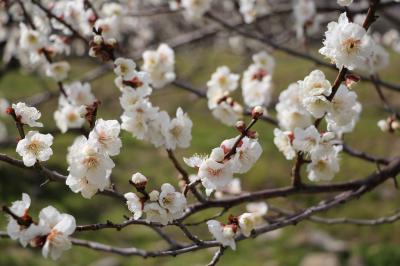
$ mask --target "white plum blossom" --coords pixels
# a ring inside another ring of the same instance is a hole
[[[305,152],[310,152],[318,146],[321,138],[320,134],[314,125],[311,126],[305,129],[297,128],[294,130],[294,134],[293,147],[295,150]]]
[[[195,154],[191,157],[187,158],[183,158],[184,162],[190,167],[195,168],[199,168],[200,166],[208,157],[207,155],[203,155]]]
[[[119,139],[120,129],[120,123],[116,120],[108,120],[98,119],[95,124],[95,126],[89,135],[89,141],[95,142],[95,145],[99,147],[101,151],[106,153],[111,156],[119,155],[122,144],[120,137]]]
[[[299,87],[301,91],[301,102],[305,109],[312,114],[315,118],[319,118],[323,117],[330,107],[330,102],[327,98],[331,93],[332,90],[330,82],[327,80],[323,72],[319,70],[313,70],[303,81],[299,81]]]
[[[303,98],[302,90],[300,88],[299,83],[291,83],[286,90],[282,91],[279,97],[279,101],[276,106],[277,114],[278,121],[281,128],[288,131],[292,131],[297,127],[301,128],[305,128],[312,124],[311,114],[306,110],[302,102]]]
[[[19,141],[17,145],[16,152],[23,158],[24,166],[30,167],[34,165],[37,161],[40,162],[46,161],[50,158],[53,153],[51,146],[53,143],[53,136],[50,134],[41,134],[36,131],[29,131],[25,138]]]
[[[51,206],[48,206],[40,211],[39,216],[39,227],[43,228],[44,232],[46,232],[46,240],[42,248],[42,254],[45,258],[50,257],[54,260],[58,259],[63,252],[71,248],[71,242],[69,237],[75,230],[76,226],[76,222],[74,217],[68,214],[62,214],[58,212],[58,210]]]
[[[265,222],[264,217],[268,211],[268,205],[264,202],[251,202],[253,203],[248,203],[246,206],[247,213],[250,213],[253,226],[256,227],[264,223]]]
[[[62,133],[66,133],[68,129],[72,129],[81,128],[84,124],[86,120],[85,119],[86,109],[83,105],[78,107],[70,104],[62,104],[64,105],[60,105],[59,109],[54,112],[54,119],[56,122],[57,127],[59,128]]]
[[[221,148],[216,148],[212,150],[209,158],[203,160],[199,166],[198,176],[206,189],[208,195],[214,190],[221,190],[231,182],[233,177],[233,166],[231,161],[224,161],[224,150]]]
[[[268,105],[271,99],[272,85],[272,80],[271,76],[274,64],[273,59],[265,52],[261,52],[253,56],[254,63],[250,65],[243,75],[242,83],[242,93],[245,104],[250,107],[258,106],[259,105],[264,106]]]
[[[163,87],[167,84],[175,80],[175,70],[174,72],[175,58],[174,51],[166,44],[161,44],[157,50],[148,50],[143,53],[143,60],[144,62],[142,68],[145,71],[150,74],[151,83],[155,88],[159,88]]]
[[[348,6],[352,4],[353,0],[337,0],[337,3],[341,6]]]
[[[26,103],[20,102],[16,104],[12,104],[12,108],[14,109],[16,116],[20,119],[21,123],[29,125],[31,127],[43,127],[42,123],[35,121],[39,119],[40,119],[41,115],[40,111],[39,111],[34,107],[30,107],[25,104]]]
[[[274,143],[277,147],[284,155],[287,160],[291,160],[295,158],[296,154],[296,152],[293,147],[292,143],[294,136],[293,132],[289,131],[283,131],[275,127],[274,132]]]
[[[152,89],[150,86],[150,81],[151,83],[150,77],[148,73],[143,71],[135,71],[134,75],[133,76],[130,80],[124,80],[121,76],[117,76],[117,77],[114,81],[115,85],[123,92],[126,90],[131,90],[136,91],[136,92],[144,97],[150,95],[152,91]]]
[[[171,119],[166,111],[161,111],[156,114],[154,119],[149,122],[148,127],[148,132],[146,138],[149,141],[157,148],[162,146],[166,147],[167,145],[170,146],[175,141],[179,139],[186,140],[190,142],[189,138],[180,138],[185,136],[184,135],[178,136],[178,139],[170,134],[173,133],[168,131],[172,128],[170,123]],[[185,132],[182,131],[181,133],[190,134],[186,127]],[[167,136],[169,139],[170,143],[167,144]],[[179,127],[179,123],[175,124]],[[190,137],[187,134],[186,137]],[[175,132],[178,133],[180,132]],[[190,138],[191,140],[191,135]]]
[[[239,178],[234,178],[227,186],[220,190],[216,191],[214,195],[216,199],[217,198],[222,198],[226,195],[239,195],[242,193],[241,182]]]
[[[7,112],[7,110],[10,106],[9,102],[4,98],[0,98],[0,117],[5,116],[6,116]]]
[[[240,173],[240,174],[248,172],[253,165],[259,158],[262,152],[262,148],[257,139],[251,139],[247,137],[244,137],[239,144],[236,149],[236,153],[231,158],[233,170],[236,173]],[[233,138],[224,141],[221,143],[221,147],[224,151],[226,155],[232,148],[237,139],[238,138]]]
[[[133,136],[141,140],[145,139],[149,131],[149,127],[148,122],[156,118],[158,110],[158,107],[153,107],[151,103],[147,100],[141,100],[136,104],[129,110],[124,112],[121,117],[122,122],[121,124],[121,128],[133,134]]]
[[[124,196],[126,199],[126,203],[128,207],[129,210],[134,214],[133,218],[136,220],[137,220],[142,216],[143,212],[143,203],[141,200],[135,193],[129,192],[130,193],[125,193]]]
[[[371,49],[371,54],[370,56],[366,58],[366,63],[360,66],[360,71],[362,71],[371,75],[375,74],[380,70],[386,67],[389,63],[389,55],[385,49],[380,45],[374,41],[372,40],[371,40],[373,47],[373,49]]]
[[[312,181],[330,181],[339,170],[339,161],[338,154],[341,149],[341,146],[333,146],[332,148],[328,148],[323,146],[318,146],[311,154],[311,162],[307,166],[308,178]]]
[[[101,151],[99,147],[92,142],[88,140],[83,136],[77,138],[71,147],[69,147],[67,158],[69,166],[69,174],[67,178],[66,183],[74,193],[81,192],[82,196],[86,198],[90,198],[99,190],[101,191],[110,185],[110,181],[109,177],[114,166],[115,166],[114,162],[110,159],[109,155]]]
[[[161,192],[160,190],[158,201],[161,207],[165,208],[167,210],[168,216],[171,221],[182,217],[183,214],[187,204],[186,198],[182,193],[178,192],[176,192],[174,187],[170,184],[166,183],[161,186]]]
[[[34,30],[28,28],[25,24],[21,23],[20,26],[20,37],[19,44],[21,48],[29,51],[36,52],[45,46],[45,41],[46,41],[45,37],[41,32]]]
[[[240,230],[244,236],[248,237],[250,236],[252,231],[255,227],[256,226],[254,216],[255,218],[254,214],[250,213],[244,213],[240,215],[238,221]]]
[[[239,79],[239,75],[231,73],[230,69],[226,66],[222,66],[217,68],[216,72],[213,73],[210,80],[207,83],[208,91],[207,89],[208,107],[212,113],[214,117],[220,121],[224,124],[230,126],[234,125],[241,117],[243,113],[243,109],[241,105],[232,99],[229,95],[232,92],[237,89]]]
[[[236,227],[235,229],[233,225],[223,225],[219,222],[215,220],[209,220],[208,222],[207,220],[208,229],[215,239],[221,244],[226,247],[227,246],[231,247],[234,251],[236,248],[235,238],[236,232]]]
[[[181,3],[182,7],[185,9],[185,13],[186,17],[190,20],[199,20],[211,7],[212,0],[182,0]]]
[[[342,84],[339,87],[332,101],[331,108],[327,114],[326,119],[328,123],[328,130],[331,131],[340,132],[344,133],[352,131],[355,125],[359,118],[362,109],[361,105],[357,100],[357,95],[354,91],[350,91],[346,86]]]
[[[136,72],[135,70],[136,66],[135,62],[133,60],[119,57],[121,58],[117,58],[114,62],[114,72],[117,76],[121,76],[123,80],[130,80],[135,76]]]
[[[207,83],[208,90],[207,91],[207,97],[210,101],[210,99],[220,98],[225,92],[229,93],[237,89],[238,85],[239,77],[240,79],[239,75],[232,73],[228,67],[226,66],[220,66],[222,67],[218,67],[216,71],[212,74],[211,78]]]
[[[256,65],[257,65],[264,68],[269,73],[267,74],[272,74],[275,66],[275,60],[270,54],[265,51],[262,51],[258,53],[253,55],[252,58],[252,59]]]
[[[68,62],[64,61],[59,61],[61,62],[57,62],[49,64],[46,69],[46,74],[49,78],[50,77],[59,82],[67,78],[68,74],[70,70],[70,66]]]
[[[355,23],[349,22],[346,13],[342,13],[337,22],[330,22],[328,25],[328,29],[325,35],[324,46],[318,51],[323,55],[330,59],[339,68],[345,67],[351,70],[360,68],[368,59],[371,53],[372,45],[371,39],[368,36],[365,29],[361,26]]]
[[[259,15],[269,12],[270,10],[267,0],[240,0],[239,4],[240,6],[239,10],[243,17],[245,22],[248,23],[252,23],[257,17]]]
[[[212,113],[215,118],[216,118],[224,124],[228,126],[232,126],[236,124],[236,122],[240,120],[242,118],[243,114],[243,107],[239,104],[236,102],[232,102],[231,104],[225,101],[223,101],[217,105],[212,109]]]
[[[268,211],[268,205],[264,202],[252,202],[247,204],[246,207],[247,212],[248,212],[262,216],[266,214]]]
[[[294,26],[296,31],[296,38],[303,41],[305,33],[314,33],[319,30],[320,22],[320,17],[317,13],[316,6],[314,0],[293,0],[293,12],[295,20]]]
[[[22,246],[26,246],[30,240],[32,236],[32,230],[30,230],[30,225],[29,227],[21,225],[19,225],[17,221],[9,215],[9,220],[7,226],[7,233],[11,239],[15,240],[19,240]],[[13,202],[10,208],[11,212],[19,217],[23,218],[21,219],[28,218],[28,213],[31,202],[29,195],[25,193],[22,194],[22,199],[17,201]]]
[[[138,103],[146,97],[150,95],[151,93],[151,87],[149,86],[141,86],[140,88],[132,89],[134,88],[129,88],[123,89],[122,94],[120,98],[120,103],[122,107],[125,111],[129,111],[133,109],[136,105]]]
[[[184,148],[190,147],[189,146],[192,138],[191,131],[193,124],[192,122],[186,113],[183,113],[183,110],[179,107],[176,112],[176,118],[172,119],[164,129],[163,131],[166,141],[165,145],[167,149],[175,150],[177,147]]]
[[[119,20],[117,16],[112,16],[110,17],[106,17],[97,19],[93,27],[97,28],[95,29],[101,28],[102,30],[102,35],[105,39],[110,40],[120,39],[120,31],[118,30],[119,26]]]
[[[89,105],[93,104],[93,103],[96,99],[92,92],[91,91],[91,87],[90,83],[82,83],[78,81],[68,84],[64,84],[64,89],[66,93],[68,99],[67,100],[63,94],[61,94],[59,100],[59,104],[60,106],[68,104],[71,104],[75,106]]]
[[[160,191],[154,190],[150,192],[149,195],[149,200],[152,201],[158,201],[160,193],[158,192]]]
[[[151,222],[157,223],[161,223],[163,225],[167,225],[170,220],[168,216],[167,211],[156,202],[151,202],[149,203],[145,203],[143,210],[143,211],[146,215],[146,221]]]

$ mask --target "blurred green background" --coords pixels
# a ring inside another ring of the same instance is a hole
[[[249,240],[239,242],[237,251],[227,250],[219,265],[266,265],[270,266],[321,265],[346,265],[355,266],[370,265],[393,266],[400,265],[400,226],[395,224],[372,227],[359,227],[352,225],[322,225],[304,221],[299,224]],[[71,192],[65,184],[51,183],[40,186],[45,180],[41,174],[20,170],[0,162],[0,198],[2,204],[9,203],[20,198],[22,192],[28,192],[32,198],[32,215],[36,215],[41,208],[51,205],[76,217],[78,224],[104,222],[108,219],[114,222],[123,222],[123,215],[129,214],[127,208],[117,200],[100,195],[87,200]],[[80,247],[74,247],[68,251],[56,262],[42,258],[40,251],[29,248],[23,248],[16,242],[6,239],[0,239],[0,265],[200,265],[204,265],[210,261],[216,249],[204,250],[173,257],[144,259],[137,257],[124,257],[90,250]],[[207,108],[206,101],[177,88],[170,86],[154,92],[151,98],[152,102],[173,115],[179,105],[189,114],[194,123],[192,144],[190,148],[176,151],[178,159],[197,153],[207,153],[225,139],[235,136],[235,130],[223,125],[213,118]],[[140,171],[149,178],[149,189],[158,189],[162,183],[167,182],[177,185],[177,173],[168,159],[165,151],[135,140],[130,134],[123,132],[121,136],[124,144],[121,154],[112,158],[116,164],[113,174],[117,190],[124,193],[132,190],[127,183],[133,173]],[[363,106],[361,118],[353,133],[345,136],[345,141],[355,148],[379,156],[399,155],[400,141],[396,136],[381,132],[376,125],[377,121],[386,117],[372,84],[360,83],[354,87]],[[234,54],[227,49],[206,49],[196,45],[177,51],[177,76],[202,88],[218,66],[226,65],[239,74],[248,66],[251,57]],[[286,185],[290,182],[291,161],[286,161],[273,144],[273,126],[260,122],[255,127],[260,136],[260,142],[264,150],[261,158],[250,172],[240,176],[243,190],[252,191]],[[334,209],[322,216],[331,217],[373,218],[390,214],[399,207],[400,197],[390,180],[375,191],[359,199]],[[132,246],[153,250],[167,248],[165,242],[150,229],[137,225],[126,228],[120,232],[109,229],[96,232],[76,233],[75,237],[126,247]],[[11,102],[42,91],[46,88],[57,89],[53,81],[40,79],[34,74],[25,74],[16,69],[8,73],[0,79],[0,97],[5,97]],[[318,66],[275,52],[277,64],[273,77],[275,89],[274,100],[291,83],[303,78]],[[118,100],[120,93],[113,83],[114,74],[110,73],[92,83],[92,91],[102,103],[98,117],[109,119],[119,118],[121,111]],[[355,179],[363,177],[376,169],[375,165],[342,154],[341,172],[335,177],[334,181]],[[57,135],[53,147],[55,154],[45,165],[66,174],[66,149],[77,135],[69,134]],[[306,195],[268,201],[267,203],[288,208],[303,208],[319,201],[322,197]],[[381,72],[381,79],[400,84],[400,55],[392,53],[390,66]],[[57,98],[40,106],[43,116],[41,120],[46,125],[40,132],[45,132],[55,128],[53,113],[57,106]],[[86,72],[99,64],[95,61],[71,60],[72,72],[69,81],[78,80]],[[183,243],[188,243],[187,239],[173,227],[168,227],[164,230]],[[192,228],[203,239],[212,239],[205,226]],[[385,96],[396,106],[400,106],[400,97],[384,89]],[[189,221],[198,221],[219,211],[215,209],[191,217]],[[17,136],[10,119],[0,117],[8,126],[11,136]],[[15,148],[11,146],[0,151],[16,157]],[[335,76],[335,71],[321,68],[332,81]],[[239,206],[227,213],[240,214],[246,206]],[[5,230],[6,218],[0,215],[0,230]],[[241,101],[240,92],[234,97]],[[224,222],[226,216],[219,219]],[[319,258],[324,264],[318,263]]]

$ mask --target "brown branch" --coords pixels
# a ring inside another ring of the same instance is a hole
[[[217,264],[222,256],[223,256],[224,252],[226,249],[225,247],[221,246],[220,247],[216,253],[214,255],[211,261],[207,266],[213,266]]]
[[[42,5],[39,0],[32,0],[32,3],[41,9],[49,18],[53,18],[66,27],[71,31],[73,35],[81,40],[87,45],[88,45],[88,41],[81,33],[76,30],[69,24],[63,19],[57,16],[53,13],[47,8]]]
[[[373,156],[361,151],[356,150],[348,146],[347,144],[343,143],[342,142],[343,152],[344,152],[351,156],[367,161],[374,163],[382,164],[384,165],[388,165],[390,161],[389,159],[377,157]]]
[[[197,190],[194,186],[189,187],[188,185],[190,184],[189,175],[186,170],[182,167],[176,158],[173,151],[168,149],[167,150],[168,156],[174,166],[181,175],[183,180],[185,181],[186,185],[185,192],[187,190],[186,188],[190,189],[190,190],[196,198],[198,200],[201,202],[205,202],[206,201],[204,198]],[[184,193],[185,195],[187,194],[185,193]]]
[[[399,113],[393,108],[392,107],[387,99],[384,94],[378,81],[380,80],[378,75],[377,74],[375,75],[371,75],[371,79],[375,89],[384,107],[384,109],[392,114],[398,119],[400,119],[400,113]]]
[[[400,220],[400,209],[393,214],[393,215],[381,217],[374,219],[357,219],[344,217],[340,218],[329,218],[317,216],[309,216],[308,220],[318,223],[333,225],[340,224],[346,224],[362,226],[371,226],[382,225],[396,222],[396,221]],[[269,205],[269,210],[285,216],[289,216],[294,214],[293,212],[284,209]]]
[[[323,201],[318,204],[301,211],[290,216],[283,220],[270,224],[265,225],[258,228],[253,231],[253,237],[284,227],[291,225],[295,225],[300,222],[312,216],[316,213],[330,209],[338,205],[359,197],[382,183],[386,180],[388,175],[392,175],[400,171],[400,158],[396,162],[382,170],[378,175],[382,175],[376,180],[365,183],[356,189],[347,191],[335,196],[332,199]],[[183,247],[175,250],[153,251],[146,251],[131,247],[132,248],[127,248],[115,247],[95,242],[76,239],[72,239],[73,244],[97,250],[128,256],[141,256],[145,258],[150,257],[174,256],[206,248],[220,246],[219,242],[213,241],[204,241],[202,246],[195,244]],[[248,238],[241,235],[236,238],[236,241],[241,241]],[[375,179],[376,178],[367,177],[371,179]],[[376,173],[372,175],[377,175]]]
[[[177,249],[182,248],[183,246],[166,234],[162,229],[163,228],[151,226],[152,229],[172,247],[170,248]]]
[[[23,162],[23,161],[15,159],[4,154],[0,154],[0,161],[2,161],[14,166],[16,166],[22,169],[25,169],[33,171],[38,171],[43,173],[50,181],[54,181],[64,183],[68,177],[61,174],[56,171],[51,170],[44,166],[38,165],[40,164],[35,164],[35,166],[31,167],[26,167]],[[97,192],[100,194],[109,196],[118,199],[123,202],[127,201],[126,200],[123,195],[111,189],[106,189],[102,191]]]
[[[186,236],[188,238],[192,241],[199,246],[201,246],[205,243],[203,241],[198,238],[198,237],[194,235],[188,230],[186,226],[181,223],[176,223],[176,224],[182,231]]]
[[[297,153],[296,161],[292,169],[292,186],[294,187],[298,187],[302,186],[301,175],[301,168],[305,161],[304,162],[303,154],[300,152]]]
[[[348,191],[351,190],[356,190],[365,185],[371,185],[385,181],[390,178],[392,178],[400,173],[400,158],[396,158],[391,161],[391,163],[380,171],[372,174],[365,178],[355,180],[341,183],[337,183],[318,185],[305,185],[298,187],[292,187],[292,186],[262,190],[244,194],[236,197],[216,200],[210,200],[203,204],[195,204],[189,207],[189,210],[181,220],[185,219],[195,213],[199,211],[213,207],[221,207],[230,208],[245,202],[249,202],[268,199],[272,198],[285,197],[297,194],[317,194]]]

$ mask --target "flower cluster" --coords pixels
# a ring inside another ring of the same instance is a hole
[[[240,104],[235,101],[230,97],[230,93],[236,90],[238,86],[239,75],[232,73],[227,66],[223,66],[218,68],[212,75],[210,80],[207,83],[208,91],[207,89],[208,107],[212,112],[213,116],[219,120],[226,125],[231,126],[235,124],[242,116],[243,108]]]
[[[400,124],[396,117],[391,116],[384,120],[379,120],[377,124],[378,127],[384,132],[388,132],[392,133],[400,130]]]
[[[9,220],[7,226],[7,233],[11,239],[19,241],[25,248],[28,244],[33,247],[37,247],[42,249],[42,254],[45,258],[50,257],[54,260],[58,259],[63,252],[71,248],[71,244],[69,236],[74,233],[76,226],[75,218],[68,214],[61,213],[53,207],[49,206],[41,210],[39,214],[39,222],[37,223],[33,222],[32,218],[29,214],[29,209],[31,202],[31,200],[28,194],[22,193],[22,200],[13,202],[13,203],[9,210],[10,215],[7,215]]]
[[[262,152],[262,148],[256,137],[246,136],[239,141],[235,149],[235,151],[231,156],[230,154],[239,137],[225,140],[221,143],[220,147],[214,148],[208,156],[195,155],[189,158],[184,158],[185,163],[192,168],[197,168],[198,170],[197,176],[192,178],[192,182],[199,180],[206,189],[207,195],[210,195],[214,190],[223,191],[228,187],[233,180],[233,174],[242,174],[248,172],[254,164],[259,158]]]
[[[252,56],[253,64],[251,64],[243,74],[242,83],[241,81],[243,98],[246,105],[250,107],[261,106],[267,106],[271,100],[272,86],[272,74],[275,64],[275,59],[265,52],[261,52]]]
[[[318,15],[316,11],[316,6],[314,0],[297,0],[293,2],[293,14],[295,19],[295,23],[294,25],[297,39],[302,40],[304,39],[306,34],[312,34],[318,31],[320,27],[321,19],[321,15]]]
[[[267,0],[240,0],[239,4],[240,6],[239,10],[243,17],[245,22],[248,23],[252,23],[257,17],[270,11],[270,5],[269,5]]]
[[[16,104],[12,104],[12,107],[7,108],[7,113],[11,115],[19,128],[22,139],[18,143],[16,148],[16,152],[23,158],[23,162],[25,166],[29,167],[33,166],[38,162],[46,161],[50,158],[53,153],[51,146],[53,143],[53,136],[50,134],[42,134],[37,131],[29,131],[25,136],[24,133],[23,127],[27,125],[31,127],[43,127],[43,124],[36,121],[41,117],[41,113],[34,107],[29,107],[24,103],[20,102]]]
[[[186,197],[181,192],[177,192],[171,184],[167,183],[162,184],[160,191],[154,190],[149,193],[146,192],[147,178],[140,173],[137,173],[132,176],[130,183],[144,196],[139,196],[135,193],[131,192],[123,194],[127,201],[128,209],[134,214],[132,219],[138,220],[145,214],[145,220],[149,222],[160,223],[166,225],[182,217],[187,205]]]
[[[160,44],[157,50],[148,50],[143,53],[143,64],[142,69],[150,75],[151,84],[155,88],[162,88],[167,84],[175,80],[175,74],[174,70],[175,60],[174,51],[166,44]]]
[[[274,129],[274,143],[283,154],[289,160],[293,159],[297,153],[301,153],[309,157],[311,161],[308,165],[307,169],[309,179],[313,181],[324,180],[330,180],[339,170],[339,166],[338,155],[341,150],[338,139],[343,133],[351,132],[358,120],[361,110],[361,105],[357,100],[357,94],[349,90],[346,85],[342,84],[338,87],[335,96],[332,100],[328,99],[332,92],[332,88],[330,83],[326,78],[323,72],[319,70],[313,70],[305,79],[294,84],[289,85],[288,89],[280,93],[279,102],[276,107],[279,124],[281,129]],[[319,119],[325,118],[327,125],[327,133],[319,133],[313,124],[312,118]]]
[[[310,181],[331,180],[339,170],[339,152],[343,149],[333,132],[319,133],[313,124],[305,129],[297,128],[293,132],[283,131],[279,129],[275,129],[274,132],[275,137],[274,142],[280,151],[284,153],[285,157],[290,160],[295,157],[296,153],[301,153],[311,160],[307,166],[308,177]]]
[[[363,27],[356,23],[350,22],[346,13],[342,13],[337,22],[330,22],[328,25],[328,29],[325,33],[325,39],[323,43],[324,46],[319,50],[320,53],[330,59],[339,68],[345,67],[351,70],[357,69],[363,66],[370,58],[374,47],[372,38],[367,33]]]
[[[163,146],[168,149],[174,150],[178,147],[185,148],[190,145],[191,137],[192,122],[186,113],[179,107],[176,112],[176,117],[171,119],[167,112],[160,111],[158,107],[153,106],[148,97],[151,93],[152,89],[149,84],[151,80],[147,72],[135,71],[136,64],[130,59],[119,58],[115,60],[115,72],[118,76],[115,81],[116,86],[123,92],[120,98],[120,102],[124,112],[121,116],[122,123],[121,128],[131,133],[138,139],[151,142],[154,146],[159,147]]]
[[[223,224],[216,220],[210,220],[207,222],[208,228],[210,232],[216,240],[223,246],[229,246],[234,250],[236,249],[235,236],[241,233],[246,237],[250,236],[252,231],[258,226],[263,223],[263,216],[268,212],[268,207],[266,203],[262,202],[258,203],[251,203],[246,206],[247,212],[242,214],[238,217],[230,216],[228,224]]]
[[[243,107],[229,95],[236,90],[239,84],[240,76],[231,72],[227,66],[221,66],[212,74],[211,78],[207,83],[208,90],[207,91],[208,107],[212,112],[213,116],[228,126],[233,126],[236,122],[240,120],[243,114]],[[270,103],[272,88],[272,74],[275,64],[275,60],[267,52],[260,52],[252,56],[253,62],[244,72],[241,82],[243,101],[249,107],[266,106]]]
[[[181,6],[183,7],[185,11],[185,15],[187,19],[193,21],[197,21],[202,18],[205,13],[211,8],[212,0],[182,0],[181,2]]]
[[[108,120],[98,119],[88,138],[81,136],[75,139],[73,145],[69,147],[67,158],[69,174],[67,178],[66,183],[74,193],[80,192],[84,198],[91,198],[97,191],[101,191],[110,186],[110,175],[115,165],[110,156],[114,156],[119,154],[122,143],[119,137],[120,129],[120,125],[118,121],[114,120]]]
[[[314,70],[303,80],[296,83],[290,84],[286,90],[282,91],[279,97],[279,102],[276,107],[279,124],[282,129],[292,131],[296,128],[306,128],[312,124],[312,118],[320,118],[325,117],[328,124],[328,130],[340,133],[344,133],[351,132],[358,120],[361,109],[361,105],[357,100],[357,94],[349,89],[343,84],[340,85],[333,99],[329,102],[328,97],[332,92],[332,88],[330,83],[326,78],[323,72],[319,70]]]
[[[58,108],[54,114],[54,119],[58,128],[59,128],[62,133],[66,133],[68,129],[77,129],[82,127],[85,122],[86,108],[94,103],[96,100],[95,96],[91,93],[91,87],[89,83],[74,82],[70,84],[65,84],[64,89],[66,96],[61,94],[59,98]]]
[[[19,44],[22,52],[29,54],[29,59],[28,59],[31,64],[43,64],[45,67],[45,71],[47,76],[52,78],[57,81],[61,81],[66,78],[70,69],[69,63],[65,61],[51,63],[46,56],[48,57],[51,51],[55,51],[66,50],[62,48],[52,49],[50,44],[46,37],[42,32],[37,30],[31,29],[25,24],[21,23],[20,26],[20,35]],[[57,40],[57,38],[53,36],[52,40]]]

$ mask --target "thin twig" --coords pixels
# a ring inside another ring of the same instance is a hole
[[[222,256],[223,256],[224,252],[226,249],[225,247],[221,246],[220,247],[216,253],[214,255],[211,261],[207,266],[213,266],[217,264]]]

